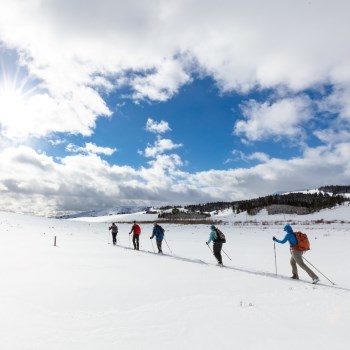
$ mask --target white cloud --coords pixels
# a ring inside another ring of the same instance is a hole
[[[270,158],[266,153],[260,152],[255,152],[246,157],[250,160],[255,160],[259,161],[263,163],[267,162]]]
[[[32,136],[47,137],[56,132],[89,136],[93,133],[98,116],[110,117],[112,113],[102,95],[124,86],[132,87],[131,98],[163,101],[172,97],[197,74],[211,76],[222,91],[248,92],[252,89],[281,89],[297,97],[285,97],[273,102],[249,101],[243,107],[244,120],[236,122],[235,133],[250,141],[264,140],[269,137],[303,137],[301,126],[310,120],[313,107],[309,99],[299,94],[306,89],[331,85],[333,92],[318,105],[320,113],[339,113],[340,120],[335,122],[338,131],[343,123],[349,123],[350,46],[345,44],[346,33],[350,32],[350,4],[347,0],[329,1],[273,0],[244,2],[225,0],[217,2],[203,0],[151,1],[91,0],[13,0],[0,2],[0,46],[19,52],[20,63],[28,72],[30,84],[37,88],[17,99],[1,92],[0,100],[0,144],[9,147],[9,138]],[[328,130],[314,132],[323,142],[331,142],[333,146],[306,150],[303,156],[291,160],[269,159],[262,154],[244,156],[264,162],[249,169],[203,172],[192,174],[180,172],[181,158],[163,153],[183,146],[168,139],[159,139],[145,149],[144,155],[152,158],[148,168],[135,168],[110,165],[97,156],[113,151],[93,145],[79,150],[84,153],[62,158],[59,162],[28,147],[1,148],[0,157],[0,189],[2,209],[29,210],[42,213],[64,210],[81,210],[114,205],[117,197],[119,201],[202,201],[247,198],[272,192],[333,183],[347,183],[349,178],[349,145],[346,132],[335,134]],[[167,128],[160,123],[155,125],[159,133]]]
[[[266,102],[260,103],[254,100],[249,101],[245,105],[241,106],[242,112],[246,119],[238,121],[234,128],[234,133],[237,135],[243,135],[247,140],[252,141],[262,140],[270,138],[271,136],[280,138],[284,136],[293,137],[302,135],[301,124],[311,119],[313,115],[311,111],[311,102],[308,97],[303,97],[287,98],[272,103]]]
[[[149,146],[145,149],[144,154],[147,157],[155,157],[159,155],[164,153],[165,151],[169,151],[178,148],[182,147],[182,144],[177,144],[173,143],[173,141],[169,139],[163,139],[159,137],[158,137],[153,146]]]
[[[137,170],[127,166],[110,165],[95,154],[67,156],[63,158],[58,162],[51,157],[39,153],[28,147],[21,146],[17,148],[9,148],[4,151],[0,152],[0,166],[3,170],[0,174],[0,192],[2,199],[0,206],[0,210],[8,210],[28,212],[44,215],[48,215],[59,212],[86,210],[93,208],[106,208],[121,204],[146,204],[155,203],[164,204],[173,198],[179,198],[183,195],[173,190],[172,186],[179,175],[177,168],[183,164],[178,155],[158,155],[147,168],[142,167]]]
[[[95,145],[97,144],[91,143],[85,143],[85,147],[80,147],[71,143],[67,145],[66,150],[70,152],[77,153],[98,154],[102,154],[110,156],[110,155],[114,154],[117,150],[116,148],[102,147]]]
[[[99,1],[35,0],[14,0],[0,2],[0,40],[4,47],[15,49],[20,53],[21,63],[28,68],[29,74],[38,81],[40,89],[12,116],[0,116],[3,132],[10,137],[27,134],[41,136],[55,131],[91,135],[98,116],[109,116],[111,112],[101,97],[101,91],[111,91],[123,84],[128,84],[134,89],[133,98],[165,101],[178,92],[180,87],[191,81],[191,72],[198,72],[212,76],[223,91],[247,91],[256,87],[266,89],[284,87],[296,92],[324,84],[336,86],[350,83],[350,46],[344,44],[344,33],[350,32],[350,23],[347,15],[350,11],[350,3],[345,0],[334,2],[324,0],[311,2],[290,0],[281,2],[266,0],[263,7],[260,0],[242,2],[226,0],[220,1],[220,6],[213,1],[191,0],[167,1],[153,0],[143,3],[139,1],[103,0]],[[250,137],[260,137],[252,125],[245,125],[242,131]],[[341,97],[338,101],[343,110],[348,105],[347,99]],[[20,128],[17,122],[19,115],[27,120]]]
[[[167,156],[160,157],[164,152],[173,150],[179,148],[183,146],[182,144],[176,144],[170,139],[163,139],[158,135],[156,140],[153,146],[149,144],[144,151],[145,152],[139,151],[139,154],[143,155],[147,157],[163,159],[168,159]],[[164,133],[172,130],[169,126],[168,122],[163,121],[157,122],[152,119],[153,118],[148,118],[146,124],[146,130],[153,133],[159,134]],[[173,157],[179,157],[176,155],[170,155]]]
[[[314,135],[320,139],[322,141],[327,144],[334,144],[348,142],[350,141],[350,130],[340,130],[327,129],[323,130],[315,130]]]
[[[200,188],[209,195],[214,196],[223,200],[235,200],[251,198],[267,195],[280,191],[286,191],[307,188],[314,188],[331,183],[343,184],[347,183],[350,175],[350,143],[341,143],[332,148],[325,147],[311,148],[306,149],[304,153],[301,157],[288,160],[278,159],[273,158],[263,163],[250,168],[234,169],[225,171],[213,170],[188,175],[188,183]]]
[[[168,122],[161,120],[163,121],[157,122],[152,119],[153,118],[148,118],[147,121],[146,126],[146,130],[150,132],[159,134],[164,133],[168,131],[171,131],[171,129],[169,126]]]
[[[103,100],[91,88],[82,86],[76,86],[73,92],[67,92],[63,95],[57,95],[53,96],[48,93],[40,93],[25,95],[25,91],[23,91],[23,96],[8,100],[6,95],[0,94],[0,122],[1,128],[0,132],[7,138],[21,138],[29,135],[33,136],[42,137],[48,135],[53,132],[80,134],[87,136],[91,135],[98,115],[103,116],[109,116],[111,113]],[[18,91],[19,95],[22,92]]]
[[[250,161],[258,161],[262,163],[268,162],[267,161],[271,158],[266,153],[260,152],[255,152],[251,154],[246,154],[243,152],[238,150],[234,150],[230,153],[234,156],[231,158],[227,159],[225,163],[228,164],[232,162],[241,161],[249,162]]]
[[[60,144],[65,144],[67,141],[64,139],[51,139],[47,141],[53,146],[62,145]]]
[[[148,99],[154,101],[166,101],[179,91],[179,87],[187,83],[191,82],[191,78],[184,70],[184,68],[180,62],[173,60],[168,60],[161,63],[159,67],[156,68],[156,72],[143,76],[138,76],[131,80],[131,84],[136,92],[133,95],[133,99],[137,100]]]
[[[350,102],[349,98],[350,92],[350,79],[347,85],[339,85],[334,89],[333,89],[332,93],[327,96],[322,100],[318,102],[318,105],[320,112],[334,114],[339,114],[339,119],[348,123],[350,123]]]
[[[95,154],[67,156],[58,162],[43,153],[39,153],[28,147],[9,148],[0,152],[0,193],[1,197],[0,210],[11,210],[46,215],[71,211],[80,211],[97,208],[106,208],[124,204],[137,204],[154,205],[188,203],[200,203],[218,200],[232,201],[271,194],[279,190],[292,190],[303,188],[312,188],[333,183],[347,183],[350,175],[350,143],[341,143],[331,147],[307,148],[302,157],[289,160],[272,159],[248,169],[214,170],[200,172],[193,174],[181,171],[182,161],[178,155],[158,155],[145,167],[137,169],[127,166],[111,166]]]

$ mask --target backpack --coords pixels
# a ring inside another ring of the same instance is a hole
[[[216,238],[214,240],[215,243],[226,243],[226,239],[224,233],[217,228],[215,228]]]
[[[308,237],[305,233],[299,232],[294,232],[295,235],[298,243],[297,244],[296,246],[293,246],[293,250],[297,250],[304,251],[310,250],[310,243]]]

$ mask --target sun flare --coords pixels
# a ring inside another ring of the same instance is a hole
[[[24,130],[28,122],[28,114],[29,112],[30,100],[36,87],[31,85],[28,75],[21,72],[19,67],[14,75],[3,67],[0,73],[0,127],[3,135],[8,135],[12,133],[17,135],[23,133],[24,135]]]
[[[3,85],[5,86],[0,86],[0,114],[4,117],[6,117],[6,115],[12,114],[14,111],[19,109],[25,98],[25,94],[22,90],[22,89],[15,86],[9,86]]]

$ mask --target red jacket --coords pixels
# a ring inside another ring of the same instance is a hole
[[[138,224],[135,224],[132,226],[132,230],[135,235],[137,235],[141,234],[141,229],[139,225]]]

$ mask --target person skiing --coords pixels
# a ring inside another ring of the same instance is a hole
[[[109,227],[109,230],[113,231],[112,232],[113,245],[116,245],[117,239],[118,228],[116,224],[115,223],[111,223],[113,224]]]
[[[209,244],[212,240],[213,242],[213,253],[218,262],[217,266],[223,266],[221,251],[222,249],[222,243],[218,241],[218,236],[216,231],[216,227],[213,225],[210,226],[211,231],[209,235],[209,239],[206,243],[209,247]]]
[[[133,233],[133,237],[132,240],[134,248],[134,249],[139,250],[139,237],[141,233],[141,229],[139,225],[134,221],[130,233],[129,231],[129,236],[132,232]]]
[[[164,236],[164,231],[165,231],[161,226],[156,223],[158,222],[154,222],[154,225],[152,235],[150,238],[151,239],[156,238],[156,242],[159,254],[163,254],[162,247],[162,243]]]
[[[291,254],[290,263],[292,267],[292,274],[291,278],[299,280],[297,265],[303,269],[311,277],[313,285],[319,282],[319,278],[304,262],[302,255],[303,255],[303,251],[298,249],[298,243],[297,238],[290,225],[285,225],[284,230],[286,233],[285,237],[281,241],[274,236],[273,237],[273,241],[282,244],[286,243],[288,241],[290,245]]]

